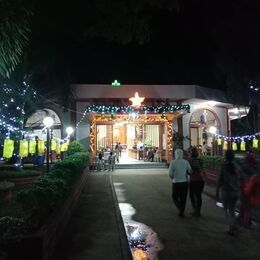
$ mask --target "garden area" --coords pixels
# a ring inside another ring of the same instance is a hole
[[[208,184],[217,184],[218,178],[220,173],[221,167],[225,159],[224,156],[217,155],[213,156],[204,155],[204,156],[199,157],[202,159],[204,168],[206,172],[206,176]],[[247,155],[247,153],[235,153],[235,161],[239,168],[242,172],[246,172],[249,170],[249,166],[246,164],[246,160],[245,159]],[[260,155],[259,151],[254,151],[254,156],[256,160],[256,164],[255,166],[251,166],[252,174],[259,173],[260,173],[260,163],[259,158],[260,160]]]
[[[7,167],[1,167],[0,176],[0,190],[1,194],[0,201],[0,259],[50,259],[53,250],[57,240],[61,235],[63,230],[70,216],[71,211],[79,196],[86,180],[89,156],[78,143],[74,141],[64,159],[59,161],[52,165],[49,172],[32,167],[20,169]]]

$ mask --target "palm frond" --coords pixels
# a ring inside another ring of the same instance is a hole
[[[32,9],[25,0],[1,0],[0,3],[0,77],[5,78],[9,78],[11,74],[19,63],[23,55],[23,51],[29,40],[30,31],[30,18],[32,15]]]

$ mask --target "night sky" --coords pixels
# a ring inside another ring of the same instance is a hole
[[[250,79],[257,80],[259,64],[259,36],[260,14],[259,1],[253,0],[220,0],[216,1],[204,0],[179,0],[179,7],[169,10],[152,6],[147,6],[138,17],[149,17],[149,31],[150,39],[144,42],[135,39],[126,43],[118,43],[117,39],[108,39],[107,35],[113,35],[114,28],[109,27],[110,21],[121,19],[125,14],[118,8],[111,11],[109,5],[120,0],[107,0],[107,8],[110,15],[107,24],[102,13],[98,12],[93,8],[95,1],[74,1],[69,4],[61,3],[55,5],[53,1],[45,0],[36,5],[32,26],[31,44],[28,48],[28,60],[30,65],[35,71],[39,81],[47,81],[55,77],[75,83],[97,83],[110,84],[114,79],[118,79],[123,84],[196,84],[204,86],[225,89],[231,79],[246,83]],[[101,32],[94,29],[94,37],[89,31],[89,27],[101,22]],[[124,21],[131,21],[131,15],[125,15]],[[166,3],[172,1],[162,0],[160,2]],[[135,2],[126,0],[120,2]],[[108,32],[104,38],[104,33]]]

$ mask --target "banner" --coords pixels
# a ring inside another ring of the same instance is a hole
[[[68,149],[68,142],[64,142],[66,143],[61,144],[61,152],[66,152]]]
[[[234,142],[232,144],[232,149],[233,151],[237,151],[238,147],[237,148],[237,144],[238,143]]]
[[[19,145],[19,153],[20,157],[25,158],[23,157],[28,157],[28,151],[29,147],[28,142],[27,140],[20,140]]]
[[[225,141],[223,143],[223,150],[227,150],[228,148],[228,143],[229,142]]]
[[[5,139],[4,142],[3,157],[8,159],[12,157],[14,149],[14,141],[10,139]]]
[[[51,150],[54,151],[56,150],[57,144],[56,140],[53,140],[52,138],[51,143]]]
[[[55,151],[57,155],[61,154],[61,147],[59,143],[56,143],[56,150]]]
[[[36,141],[34,140],[30,140],[29,143],[29,153],[31,154],[35,154],[36,152]]]
[[[43,155],[45,152],[45,148],[44,141],[42,140],[38,140],[38,151],[39,155]]]
[[[254,138],[253,141],[253,146],[252,144],[253,148],[258,149],[258,139]]]
[[[246,151],[246,145],[245,141],[241,141],[240,146],[240,150],[242,151]]]

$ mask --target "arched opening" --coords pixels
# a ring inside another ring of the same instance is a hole
[[[191,116],[190,123],[190,145],[198,147],[198,146],[202,146],[204,142],[208,147],[212,147],[212,144],[214,140],[214,136],[209,131],[210,127],[215,127],[216,129],[216,134],[220,133],[221,126],[220,121],[218,117],[214,111],[208,109],[202,108],[193,112]]]
[[[43,119],[48,116],[52,117],[54,119],[54,123],[51,129],[52,138],[59,139],[61,139],[62,135],[62,125],[61,120],[57,113],[53,110],[48,108],[44,108],[44,109],[37,110],[29,116],[25,123],[24,129],[30,129],[33,133],[41,139],[44,140],[46,139],[46,135],[42,130],[44,127],[43,123]]]

